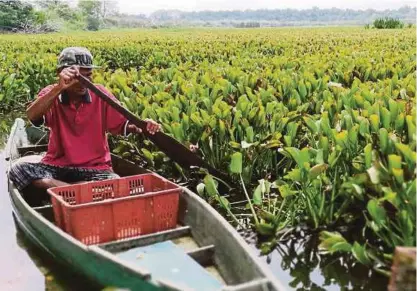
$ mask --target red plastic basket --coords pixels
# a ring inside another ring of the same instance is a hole
[[[155,174],[143,174],[123,178],[91,182],[47,189],[52,201],[56,225],[85,244],[96,244],[169,229],[176,227],[178,211],[179,195],[182,189],[177,185]]]

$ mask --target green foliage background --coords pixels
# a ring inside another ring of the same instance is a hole
[[[151,118],[161,123],[165,132],[187,145],[197,144],[201,155],[213,166],[231,173],[247,195],[251,205],[252,225],[260,234],[271,238],[269,246],[275,245],[283,229],[304,225],[312,229],[323,230],[321,247],[329,252],[349,252],[360,262],[383,271],[389,266],[394,248],[399,245],[415,246],[416,132],[415,96],[416,72],[415,31],[409,29],[383,31],[358,28],[234,30],[187,30],[171,29],[155,31],[146,30],[21,36],[1,36],[0,41],[0,106],[3,112],[23,108],[25,103],[33,99],[42,87],[56,80],[55,68],[57,55],[65,46],[87,46],[103,68],[95,72],[95,82],[106,85],[127,108],[143,118]],[[126,140],[116,138],[114,151],[128,158],[169,174],[181,172],[185,180],[188,172],[169,163],[167,157],[151,144],[131,137]],[[236,211],[217,189],[217,182],[208,175],[199,187],[199,193],[210,202],[219,204],[227,216],[236,216]],[[364,236],[352,240],[336,232],[340,226],[360,228]]]

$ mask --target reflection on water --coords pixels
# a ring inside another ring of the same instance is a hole
[[[337,254],[331,255],[319,255],[317,248],[319,241],[318,234],[310,234],[300,231],[296,236],[292,236],[287,240],[278,244],[274,251],[267,256],[261,257],[269,266],[284,285],[290,290],[304,291],[305,290],[317,291],[334,290],[351,290],[382,291],[387,290],[388,278],[370,270],[362,265],[355,262],[352,257]],[[252,234],[246,234],[246,238],[257,253],[259,253],[255,246],[256,240]]]
[[[59,291],[64,290],[93,290],[98,288],[91,285],[91,283],[82,278],[76,276],[63,267],[53,262],[47,255],[42,252],[31,243],[16,226],[13,217],[7,189],[7,181],[5,173],[6,165],[4,158],[4,153],[0,153],[0,227],[1,231],[0,242],[0,290],[24,291],[28,290],[32,291],[43,290]]]
[[[45,278],[28,255],[28,253],[21,249],[16,239],[16,229],[13,221],[10,202],[8,195],[5,172],[6,163],[4,159],[4,154],[0,152],[0,228],[2,232],[1,236],[0,255],[2,259],[0,262],[0,273],[2,274],[0,282],[0,290],[44,290],[44,282]]]
[[[32,261],[41,272],[44,277],[44,282],[45,290],[57,291],[66,290],[98,290],[102,289],[94,285],[90,282],[76,274],[75,274],[63,266],[57,264],[46,254],[33,245],[27,238],[20,229],[17,228],[16,235],[16,240],[18,245],[27,252]]]

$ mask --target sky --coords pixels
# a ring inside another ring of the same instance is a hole
[[[184,11],[219,10],[244,10],[249,9],[253,10],[260,9],[283,9],[287,8],[302,9],[308,9],[314,6],[325,9],[334,7],[344,9],[359,9],[363,10],[368,9],[382,10],[387,9],[397,9],[403,6],[408,5],[414,7],[416,6],[416,1],[406,0],[346,0],[342,1],[334,0],[249,0],[140,0],[136,1],[128,0],[118,0],[117,4],[121,13],[134,14],[144,14],[148,15],[156,10],[165,9],[176,9]]]

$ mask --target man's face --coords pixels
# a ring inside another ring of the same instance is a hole
[[[66,90],[72,95],[82,96],[87,93],[87,88],[84,87],[80,84],[82,83],[77,82]],[[79,68],[79,71],[81,75],[82,75],[91,81],[92,81],[92,69],[90,68]]]

